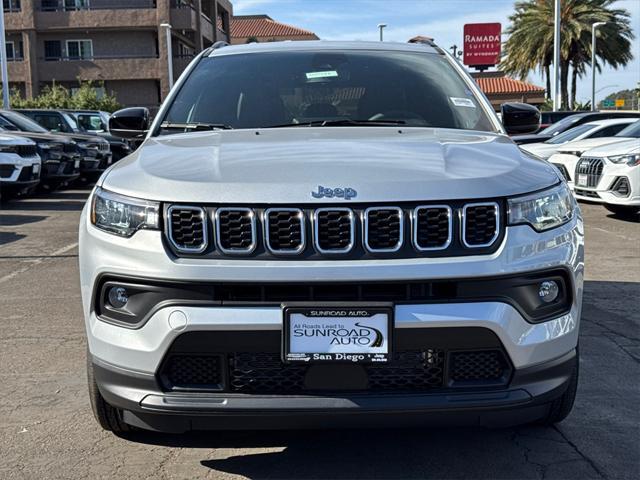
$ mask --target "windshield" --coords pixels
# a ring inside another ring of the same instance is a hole
[[[414,127],[436,127],[496,131],[475,96],[445,57],[430,53],[348,50],[344,51],[300,51],[236,54],[203,59],[184,84],[163,120],[163,125],[205,124],[230,128],[255,128],[343,121],[343,125],[354,125],[351,121],[390,124],[394,123]],[[160,133],[176,133],[174,128],[160,129]]]
[[[22,131],[30,132],[35,133],[49,133],[49,131],[45,129],[35,122],[26,116],[20,113],[11,111],[3,111],[1,115],[6,120],[12,123]]]
[[[71,115],[65,112],[62,112],[62,115],[65,119],[67,123],[75,133],[80,131],[80,129],[75,118]]]
[[[581,116],[577,115],[573,115],[565,118],[551,125],[540,132],[540,134],[549,135],[555,136],[564,131],[568,129],[573,124],[580,120]]]
[[[623,129],[615,135],[617,137],[640,138],[640,121],[636,121]]]
[[[591,124],[585,124],[573,128],[554,137],[546,141],[545,143],[550,144],[562,144],[575,139],[579,136],[591,130],[596,128],[596,126]]]

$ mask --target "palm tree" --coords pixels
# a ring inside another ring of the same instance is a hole
[[[561,13],[561,39],[560,56],[561,100],[562,108],[572,108],[575,101],[577,79],[585,74],[591,61],[591,25],[596,22],[607,22],[598,31],[598,38],[596,54],[598,72],[605,63],[615,68],[626,65],[633,57],[631,50],[631,41],[634,37],[630,24],[630,14],[627,10],[611,7],[615,0],[562,0]],[[532,71],[538,70],[545,73],[548,95],[550,88],[549,71],[553,56],[554,0],[523,0],[515,3],[515,13],[509,17],[511,24],[506,31],[509,37],[504,46],[504,56],[500,67],[507,73],[523,79]],[[569,99],[569,78],[571,74],[571,99]]]

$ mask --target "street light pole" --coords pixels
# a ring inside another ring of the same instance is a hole
[[[163,23],[159,26],[166,28],[167,57],[168,70],[169,80],[169,91],[173,88],[174,81],[173,68],[172,41],[172,36],[171,34],[172,30],[172,26],[168,23]]]
[[[560,83],[560,40],[561,42],[560,34],[561,12],[561,0],[555,0],[554,9],[554,40],[553,69],[553,75],[554,79],[553,84],[553,108],[555,112],[560,109],[561,102]]]
[[[7,64],[6,42],[4,20],[4,11],[0,11],[0,58],[2,79],[3,107],[5,109],[10,109],[9,82]]]
[[[387,28],[387,24],[381,23],[382,24],[378,24],[379,34],[379,39],[382,43],[383,39],[383,30],[386,26]]]
[[[606,24],[606,22],[595,22],[592,26],[592,50],[591,54],[592,72],[592,84],[591,107],[591,111],[595,111],[596,109],[595,95],[596,79],[596,32],[597,28]]]

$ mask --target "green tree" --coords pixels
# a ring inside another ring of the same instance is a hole
[[[561,41],[560,56],[561,100],[562,108],[572,108],[575,101],[577,79],[584,75],[591,63],[591,25],[596,22],[608,22],[598,29],[598,38],[596,50],[596,67],[599,72],[604,63],[616,68],[626,65],[633,57],[631,50],[631,41],[634,37],[630,24],[630,14],[627,10],[611,7],[615,0],[563,0],[561,14]],[[500,65],[505,72],[523,79],[532,71],[542,71],[546,77],[547,95],[550,90],[550,68],[553,58],[554,0],[523,0],[515,3],[515,12],[509,19],[511,23],[505,32],[510,36],[504,45],[504,57]]]

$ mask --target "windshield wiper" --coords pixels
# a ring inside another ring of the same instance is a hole
[[[320,126],[318,127],[331,126],[390,126],[403,125],[407,122],[403,120],[363,120],[341,119],[339,120],[317,120],[306,122],[282,124],[264,127],[262,128],[273,128],[296,127],[313,127]]]
[[[202,131],[222,129],[233,129],[233,127],[229,125],[225,124],[207,123],[196,122],[190,123],[180,123],[164,122],[159,126],[164,129],[174,129],[188,131]]]

